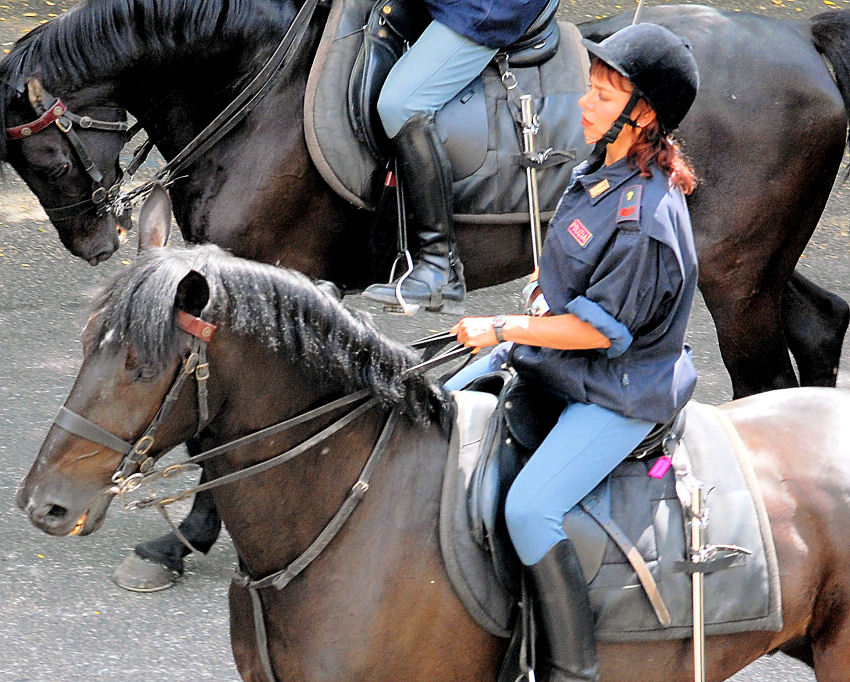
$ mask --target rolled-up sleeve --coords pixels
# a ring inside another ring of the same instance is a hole
[[[605,350],[607,357],[614,358],[625,352],[632,343],[633,338],[628,328],[608,313],[597,303],[579,295],[567,305],[567,312],[591,325],[598,331],[608,338],[611,343],[610,347]]]

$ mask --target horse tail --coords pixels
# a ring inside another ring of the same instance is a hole
[[[829,63],[832,67],[834,78],[844,103],[849,118],[850,120],[850,10],[833,10],[813,16],[810,20],[811,39],[815,48]],[[850,138],[847,143],[850,147]]]

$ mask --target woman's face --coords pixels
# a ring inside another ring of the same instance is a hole
[[[605,69],[594,69],[590,76],[590,89],[577,101],[582,110],[581,124],[584,128],[585,141],[589,144],[594,144],[602,138],[622,112],[631,95],[632,86],[626,79]]]

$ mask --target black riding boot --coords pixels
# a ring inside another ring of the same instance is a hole
[[[417,226],[418,252],[413,271],[402,283],[400,289],[405,302],[420,305],[431,311],[462,313],[465,288],[462,266],[457,256],[452,217],[452,171],[450,161],[437,133],[432,117],[419,114],[409,119],[392,141],[399,162],[400,172]],[[362,293],[365,298],[383,304],[398,305],[396,293],[396,282],[373,284]]]
[[[542,618],[544,631],[549,645],[552,669],[548,682],[573,682],[599,679],[592,618],[585,579],[573,546],[569,540],[563,540],[557,544],[536,564],[527,568],[534,590],[535,604]]]

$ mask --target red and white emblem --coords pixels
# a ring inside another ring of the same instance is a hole
[[[569,234],[578,242],[580,246],[585,247],[592,237],[592,233],[586,228],[580,220],[576,219],[569,225],[568,230]]]

